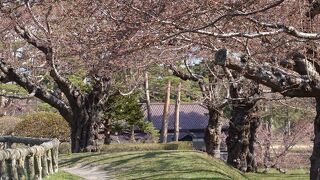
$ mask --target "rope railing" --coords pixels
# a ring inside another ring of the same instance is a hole
[[[58,155],[59,139],[28,138],[24,137],[2,136],[0,139],[0,143],[4,143],[4,149],[0,150],[0,180],[12,179],[13,180],[23,180],[27,179],[34,180],[34,179],[38,180],[43,178],[58,171]],[[23,147],[12,148],[12,143],[21,144],[25,144],[21,146]]]

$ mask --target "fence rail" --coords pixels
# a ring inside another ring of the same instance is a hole
[[[0,180],[12,179],[13,180],[23,180],[27,179],[34,180],[34,179],[38,180],[43,178],[58,171],[58,154],[59,140],[54,139],[31,138],[8,136],[2,136],[0,139],[0,143],[4,143],[4,149],[0,150]],[[24,146],[15,148],[11,148],[13,143],[20,144],[24,144]]]

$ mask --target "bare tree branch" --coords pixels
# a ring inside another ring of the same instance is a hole
[[[15,30],[20,36],[22,38],[45,54],[46,58],[46,62],[51,66],[50,74],[61,90],[66,96],[69,101],[69,103],[74,105],[77,106],[78,104],[77,98],[80,96],[80,92],[66,79],[60,75],[56,68],[55,62],[55,58],[53,50],[49,42],[42,42],[32,36],[26,28],[20,25],[19,24],[15,18],[13,16],[13,20],[16,22]]]
[[[299,31],[294,27],[292,26],[288,26],[281,24],[275,24],[263,22],[261,22],[253,18],[247,18],[251,21],[261,26],[270,28],[275,29],[281,30],[281,32],[283,32],[291,36],[293,36],[297,38],[307,39],[312,40],[316,40],[320,39],[320,33],[307,33]]]
[[[25,4],[28,12],[31,16],[36,25],[47,35],[48,35],[49,31],[46,29],[44,27],[35,16],[30,6],[29,1],[30,0],[25,0]]]
[[[170,24],[174,26],[181,31],[170,36],[165,39],[169,39],[175,36],[177,36],[184,33],[192,32],[196,33],[205,34],[212,36],[218,37],[218,36],[222,37],[224,35],[220,34],[221,35],[218,34],[210,33],[202,30],[215,25],[217,23],[223,19],[230,17],[245,16],[247,16],[259,13],[264,12],[277,6],[284,2],[284,0],[278,0],[260,9],[255,10],[247,12],[236,11],[231,13],[227,13],[225,14],[220,16],[211,22],[203,26],[201,26],[197,28],[191,29],[183,28],[177,24],[173,22],[165,21],[160,21],[165,24]],[[226,37],[243,37],[239,35],[241,34],[237,35],[229,35]],[[252,38],[252,36],[248,34],[242,33],[243,34],[247,36]]]
[[[36,92],[36,89],[34,89],[31,93],[27,95],[11,94],[4,93],[0,93],[0,96],[9,98],[18,99],[29,99],[35,96]]]
[[[245,55],[238,53],[229,52],[225,49],[220,49],[216,54],[215,59],[215,63],[217,64],[242,73],[244,77],[253,80],[266,86],[271,88],[273,91],[278,92],[286,96],[295,97],[320,97],[320,89],[317,85],[320,81],[319,76],[315,76],[301,75],[297,72],[283,69],[279,67],[276,67],[268,65],[256,65],[248,63],[244,57]]]
[[[58,98],[50,92],[39,86],[33,83],[25,76],[20,75],[14,71],[12,67],[7,67],[3,61],[1,61],[0,64],[0,70],[5,76],[5,78],[1,78],[0,81],[3,82],[7,82],[9,81],[14,82],[18,85],[25,89],[26,91],[30,93],[30,96],[34,96],[42,100],[47,103],[56,108],[60,111],[61,115],[65,117],[67,120],[71,120],[70,116],[72,116],[72,112],[69,105],[67,104],[62,100]]]

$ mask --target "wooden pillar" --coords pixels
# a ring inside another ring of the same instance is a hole
[[[35,166],[35,179],[37,180],[42,179],[42,173],[41,160],[41,156],[38,154],[36,154],[35,157],[35,164],[34,162]]]
[[[161,138],[160,136],[161,143],[167,143],[167,139],[168,123],[168,118],[170,102],[170,95],[171,83],[169,80],[168,83],[166,93],[164,107],[163,113],[163,117],[161,133]]]
[[[0,179],[6,179],[6,165],[5,160],[1,160],[0,163]]]
[[[175,108],[175,118],[174,135],[174,140],[177,141],[178,141],[179,137],[179,133],[180,121],[180,105],[181,101],[180,103],[181,93],[181,83],[179,83],[177,91],[177,94]]]
[[[48,150],[47,153],[46,158],[47,156],[47,160],[48,172],[49,174],[53,174],[53,168],[52,157],[52,153],[51,155],[52,151],[50,150]]]
[[[7,161],[8,175],[10,180],[13,179],[11,180],[16,180],[18,179],[18,175],[17,166],[16,159],[10,159],[8,160]]]
[[[35,158],[33,154],[31,154],[26,157],[26,161],[27,167],[26,166],[28,177],[29,175],[29,179],[31,180],[35,179]]]
[[[19,180],[25,180],[26,178],[25,163],[25,158],[24,156],[22,157],[19,159],[18,158],[18,163],[17,167]]]
[[[54,147],[53,149],[52,147],[52,162],[53,170],[54,172],[58,172],[58,147]]]
[[[147,112],[147,121],[152,122],[151,115],[151,107],[150,103],[151,105],[150,98],[149,86],[148,79],[148,72],[146,72],[145,75],[145,83],[144,81],[145,89],[146,104]]]
[[[46,153],[45,151],[41,157],[41,161],[42,171],[42,178],[47,177],[49,173],[48,172],[48,163]]]

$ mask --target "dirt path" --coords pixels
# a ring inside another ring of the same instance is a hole
[[[107,180],[111,178],[109,177],[104,169],[107,166],[101,166],[83,165],[76,165],[78,166],[68,168],[64,167],[62,170],[69,173],[83,178],[87,180]]]

